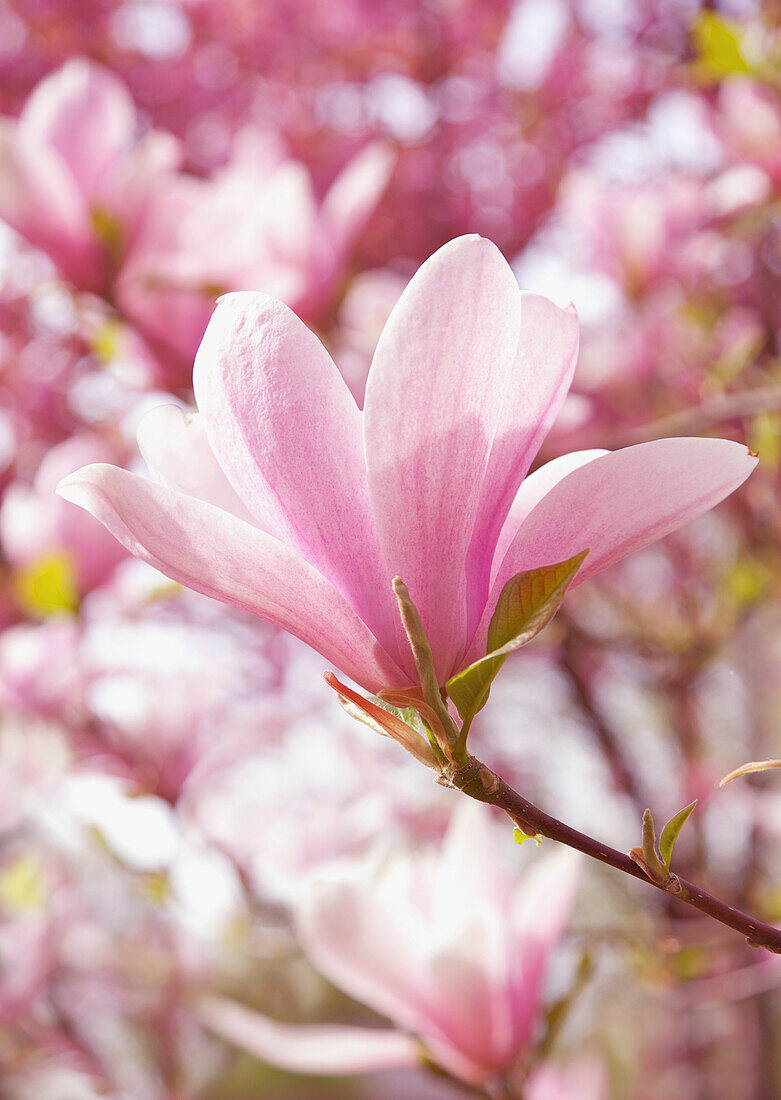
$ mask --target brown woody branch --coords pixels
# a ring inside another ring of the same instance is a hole
[[[445,782],[473,798],[504,811],[522,832],[532,836],[539,835],[564,844],[650,885],[744,935],[751,946],[764,948],[775,953],[781,953],[781,929],[765,923],[727,904],[691,882],[671,873],[664,882],[650,878],[630,856],[608,846],[552,817],[516,792],[491,770],[473,757],[468,757],[465,764],[449,766],[444,776]]]

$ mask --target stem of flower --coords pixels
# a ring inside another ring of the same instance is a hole
[[[409,641],[424,698],[437,722],[438,728],[434,730],[434,735],[440,743],[440,748],[445,756],[449,759],[458,740],[458,733],[441,694],[436,675],[432,652],[417,608],[410,596],[406,586],[400,577],[394,577],[392,584],[399,608],[402,625]]]
[[[743,934],[750,946],[763,948],[781,955],[781,929],[765,923],[727,904],[691,882],[672,874],[664,882],[650,878],[630,856],[612,848],[554,818],[517,793],[489,768],[472,756],[464,766],[450,766],[444,777],[448,784],[475,799],[503,810],[516,826],[529,835],[539,835],[564,844],[675,897],[715,920]]]

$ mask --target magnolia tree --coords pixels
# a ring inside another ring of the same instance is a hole
[[[779,1094],[779,750],[781,382],[778,377],[778,204],[781,170],[778,26],[772,9],[633,3],[621,11],[568,0],[445,4],[291,3],[279,9],[205,3],[8,5],[0,13],[0,748],[0,1091],[11,1100],[253,1100],[264,1096],[520,1100],[661,1100],[671,1095],[767,1100]]]

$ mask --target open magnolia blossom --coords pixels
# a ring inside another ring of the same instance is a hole
[[[0,118],[0,216],[31,244],[48,253],[62,275],[81,289],[98,290],[109,280],[138,230],[152,192],[178,165],[182,154],[177,140],[172,135],[154,130],[138,138],[139,121],[132,96],[124,84],[107,69],[85,58],[72,58],[40,82],[29,97],[18,119]]]
[[[119,308],[159,345],[172,351],[189,367],[209,321],[218,291],[262,286],[310,320],[318,317],[331,300],[338,282],[343,277],[351,250],[387,186],[395,162],[391,148],[378,141],[369,144],[347,164],[319,203],[308,171],[265,135],[248,128],[239,135],[231,161],[208,181],[181,174],[157,191],[140,235],[121,272],[116,289]],[[236,210],[246,211],[242,218],[236,218]]]
[[[318,1027],[281,1024],[223,998],[204,998],[201,1017],[214,1031],[267,1061],[298,1073],[355,1073],[415,1064],[424,1055],[458,1079],[476,1084],[512,1070],[537,1036],[548,957],[561,936],[576,893],[580,857],[564,847],[535,858],[518,879],[499,864],[488,810],[466,798],[460,801],[440,851],[399,855],[380,868],[349,866],[313,883],[303,898],[297,917],[301,939],[309,959],[337,986],[393,1021],[399,1031],[337,1026]]]
[[[286,305],[262,293],[238,292],[221,298],[196,357],[194,386],[199,412],[189,417],[171,405],[152,410],[140,424],[139,443],[154,480],[103,464],[87,466],[59,484],[60,495],[94,513],[128,549],[182,584],[245,609],[298,635],[367,691],[418,689],[419,680],[394,597],[392,578],[402,577],[423,621],[440,686],[486,653],[492,616],[507,581],[519,573],[589,553],[572,583],[580,582],[716,504],[744,481],[757,462],[742,444],[711,438],[664,439],[609,453],[595,450],[563,455],[526,476],[569,388],[577,355],[578,325],[575,312],[521,291],[499,249],[486,239],[466,235],[442,247],[414,276],[389,317],[371,364],[362,413],[323,345]]]
[[[0,504],[0,547],[5,558],[12,568],[17,598],[28,611],[39,614],[74,606],[82,595],[107,581],[124,554],[117,542],[89,516],[76,511],[53,494],[60,479],[87,461],[104,460],[117,457],[117,450],[92,433],[85,433],[74,435],[51,448],[41,462],[32,485],[17,480],[7,487]]]

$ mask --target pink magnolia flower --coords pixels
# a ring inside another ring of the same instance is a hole
[[[79,741],[82,755],[91,752],[103,760],[112,756],[112,765],[138,784],[173,802],[177,800],[188,777],[217,742],[225,754],[249,725],[256,751],[282,725],[285,708],[283,690],[286,654],[294,640],[271,626],[258,631],[258,623],[239,612],[184,590],[174,595],[162,577],[142,563],[130,559],[108,582],[87,596],[79,611],[80,636],[73,655],[83,675],[83,702],[89,721],[85,724],[92,736]],[[0,689],[3,684],[3,647],[0,641]]]
[[[83,676],[78,654],[81,635],[80,624],[75,617],[56,616],[41,622],[20,622],[3,630],[0,636],[0,707],[6,712],[14,712],[23,718],[26,737],[26,753],[30,755],[30,719],[34,717],[62,723],[64,714],[71,721],[78,721],[84,713],[83,690]]]
[[[404,1033],[418,1038],[434,1061],[460,1079],[476,1083],[509,1070],[534,1039],[548,958],[561,935],[575,895],[580,857],[564,847],[535,860],[517,880],[497,863],[489,810],[465,799],[457,808],[443,845],[437,852],[400,855],[378,869],[351,866],[311,885],[297,914],[302,943],[310,959],[335,985],[390,1019]],[[360,1037],[353,1028],[349,1045],[340,1028],[329,1028],[330,1040],[320,1049],[294,1046],[302,1036],[294,1026],[284,1027],[232,1004],[210,998],[204,1005],[205,1021],[220,1034],[247,1047],[269,1062],[305,1072],[357,1072]],[[403,1051],[386,1033],[368,1030],[365,1040],[388,1043],[385,1066],[397,1066]],[[377,1060],[367,1069],[383,1067],[381,1055],[370,1046]]]
[[[374,141],[348,163],[321,202],[317,201],[309,171],[263,134],[247,130],[240,135],[232,161],[207,181],[181,176],[159,192],[141,236],[120,275],[117,297],[123,309],[146,334],[190,364],[210,318],[217,295],[228,290],[258,289],[279,297],[306,318],[317,318],[330,303],[337,281],[342,277],[350,251],[384,192],[395,161],[389,146]]]
[[[676,276],[684,263],[686,247],[690,239],[706,220],[708,214],[703,183],[696,178],[669,174],[658,180],[631,185],[602,177],[596,170],[580,169],[571,173],[562,186],[561,202],[563,216],[570,225],[585,235],[595,265],[615,280],[629,296],[638,296],[659,280]]]
[[[56,500],[53,491],[63,476],[77,468],[86,460],[100,460],[116,457],[117,450],[92,433],[72,436],[49,450],[37,471],[32,486],[19,481],[7,487],[0,508],[0,546],[6,558],[18,572],[49,564],[61,574],[63,603],[75,602],[79,596],[106,581],[125,554],[100,526],[65,502]]]
[[[64,277],[83,289],[98,290],[106,283],[137,230],[149,195],[162,175],[176,167],[180,155],[178,142],[171,135],[153,131],[142,140],[137,139],[138,120],[133,100],[123,83],[100,65],[75,57],[39,83],[28,99],[18,120],[0,119],[0,216],[27,240],[50,256]]]
[[[238,293],[222,298],[198,353],[193,381],[200,414],[188,419],[176,408],[155,409],[141,422],[141,447],[155,480],[149,481],[109,465],[92,465],[63,480],[58,492],[96,515],[129,550],[189,587],[244,608],[295,633],[368,691],[417,685],[415,670],[394,602],[390,579],[401,575],[419,609],[431,643],[440,684],[486,651],[487,629],[504,583],[518,572],[590,551],[574,583],[581,582],[639,547],[662,537],[731,493],[751,472],[757,460],[742,445],[714,438],[665,439],[613,452],[589,451],[566,455],[525,476],[570,386],[578,345],[577,315],[535,295],[522,295],[507,261],[491,242],[471,235],[451,241],[426,262],[407,286],[383,330],[370,370],[363,414],[324,347],[288,307],[264,294]]]

